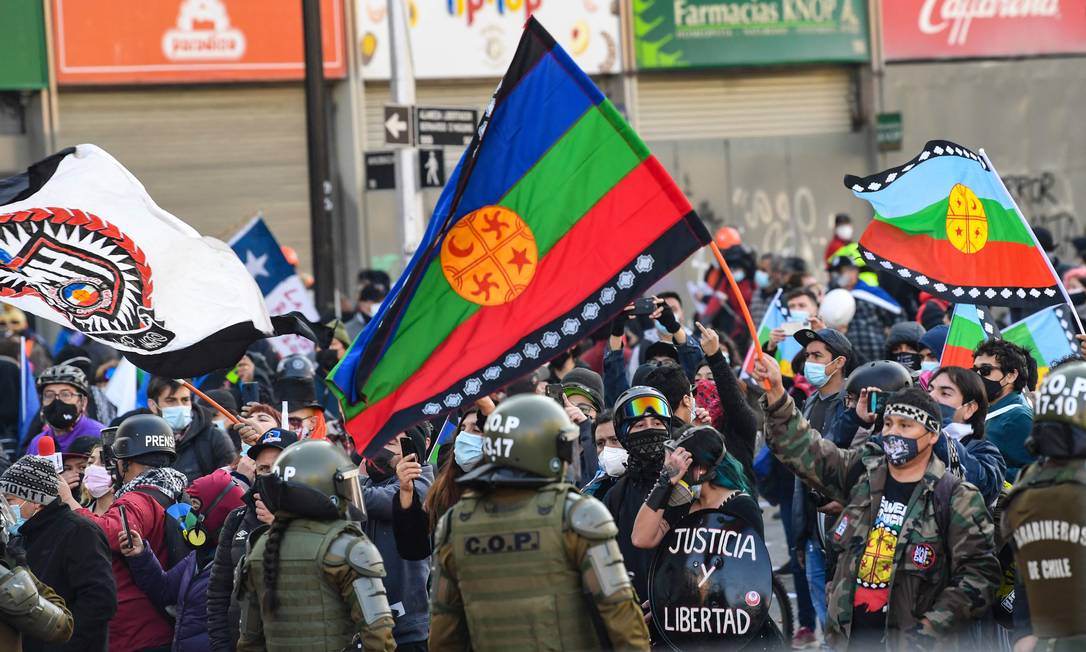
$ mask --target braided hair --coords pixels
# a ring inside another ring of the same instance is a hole
[[[279,602],[277,594],[277,579],[279,568],[279,559],[281,540],[289,526],[290,520],[286,515],[281,513],[276,515],[276,519],[271,525],[268,532],[263,559],[263,572],[264,592],[262,608],[269,614],[275,614],[279,606]]]

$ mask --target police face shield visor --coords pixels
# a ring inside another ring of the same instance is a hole
[[[635,398],[624,404],[621,409],[621,418],[623,422],[630,422],[648,416],[656,416],[666,423],[670,421],[672,414],[670,407],[666,401],[659,397],[649,395]]]
[[[363,500],[361,487],[359,470],[355,468],[336,472],[335,483],[338,495],[364,515],[365,513],[365,506]]]

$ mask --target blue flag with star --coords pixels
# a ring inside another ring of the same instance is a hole
[[[319,318],[312,298],[294,267],[288,261],[275,237],[261,215],[257,215],[231,239],[229,244],[257,283],[271,314],[284,314],[295,311],[301,312],[308,320],[315,321]],[[279,353],[284,356],[296,353],[309,353],[313,351],[313,342],[297,336],[284,336],[269,340]]]

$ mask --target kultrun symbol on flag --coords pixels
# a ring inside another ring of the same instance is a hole
[[[971,189],[961,184],[955,184],[949,195],[946,222],[947,238],[956,249],[968,254],[975,254],[985,247],[988,237],[988,222],[982,203]]]
[[[474,303],[487,306],[500,305],[512,301],[525,290],[533,278],[538,260],[537,246],[534,235],[525,222],[514,212],[502,206],[490,205],[476,210],[462,218],[448,233],[441,247],[441,264],[446,278],[454,290],[463,298]]]

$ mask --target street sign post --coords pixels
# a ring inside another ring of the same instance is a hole
[[[415,126],[416,144],[421,145],[444,147],[460,147],[469,145],[473,137],[478,119],[478,112],[472,109],[441,107],[426,107],[420,106],[415,108]]]
[[[386,145],[395,145],[408,146],[412,144],[411,113],[411,107],[402,105],[385,105],[383,122],[384,140]]]

